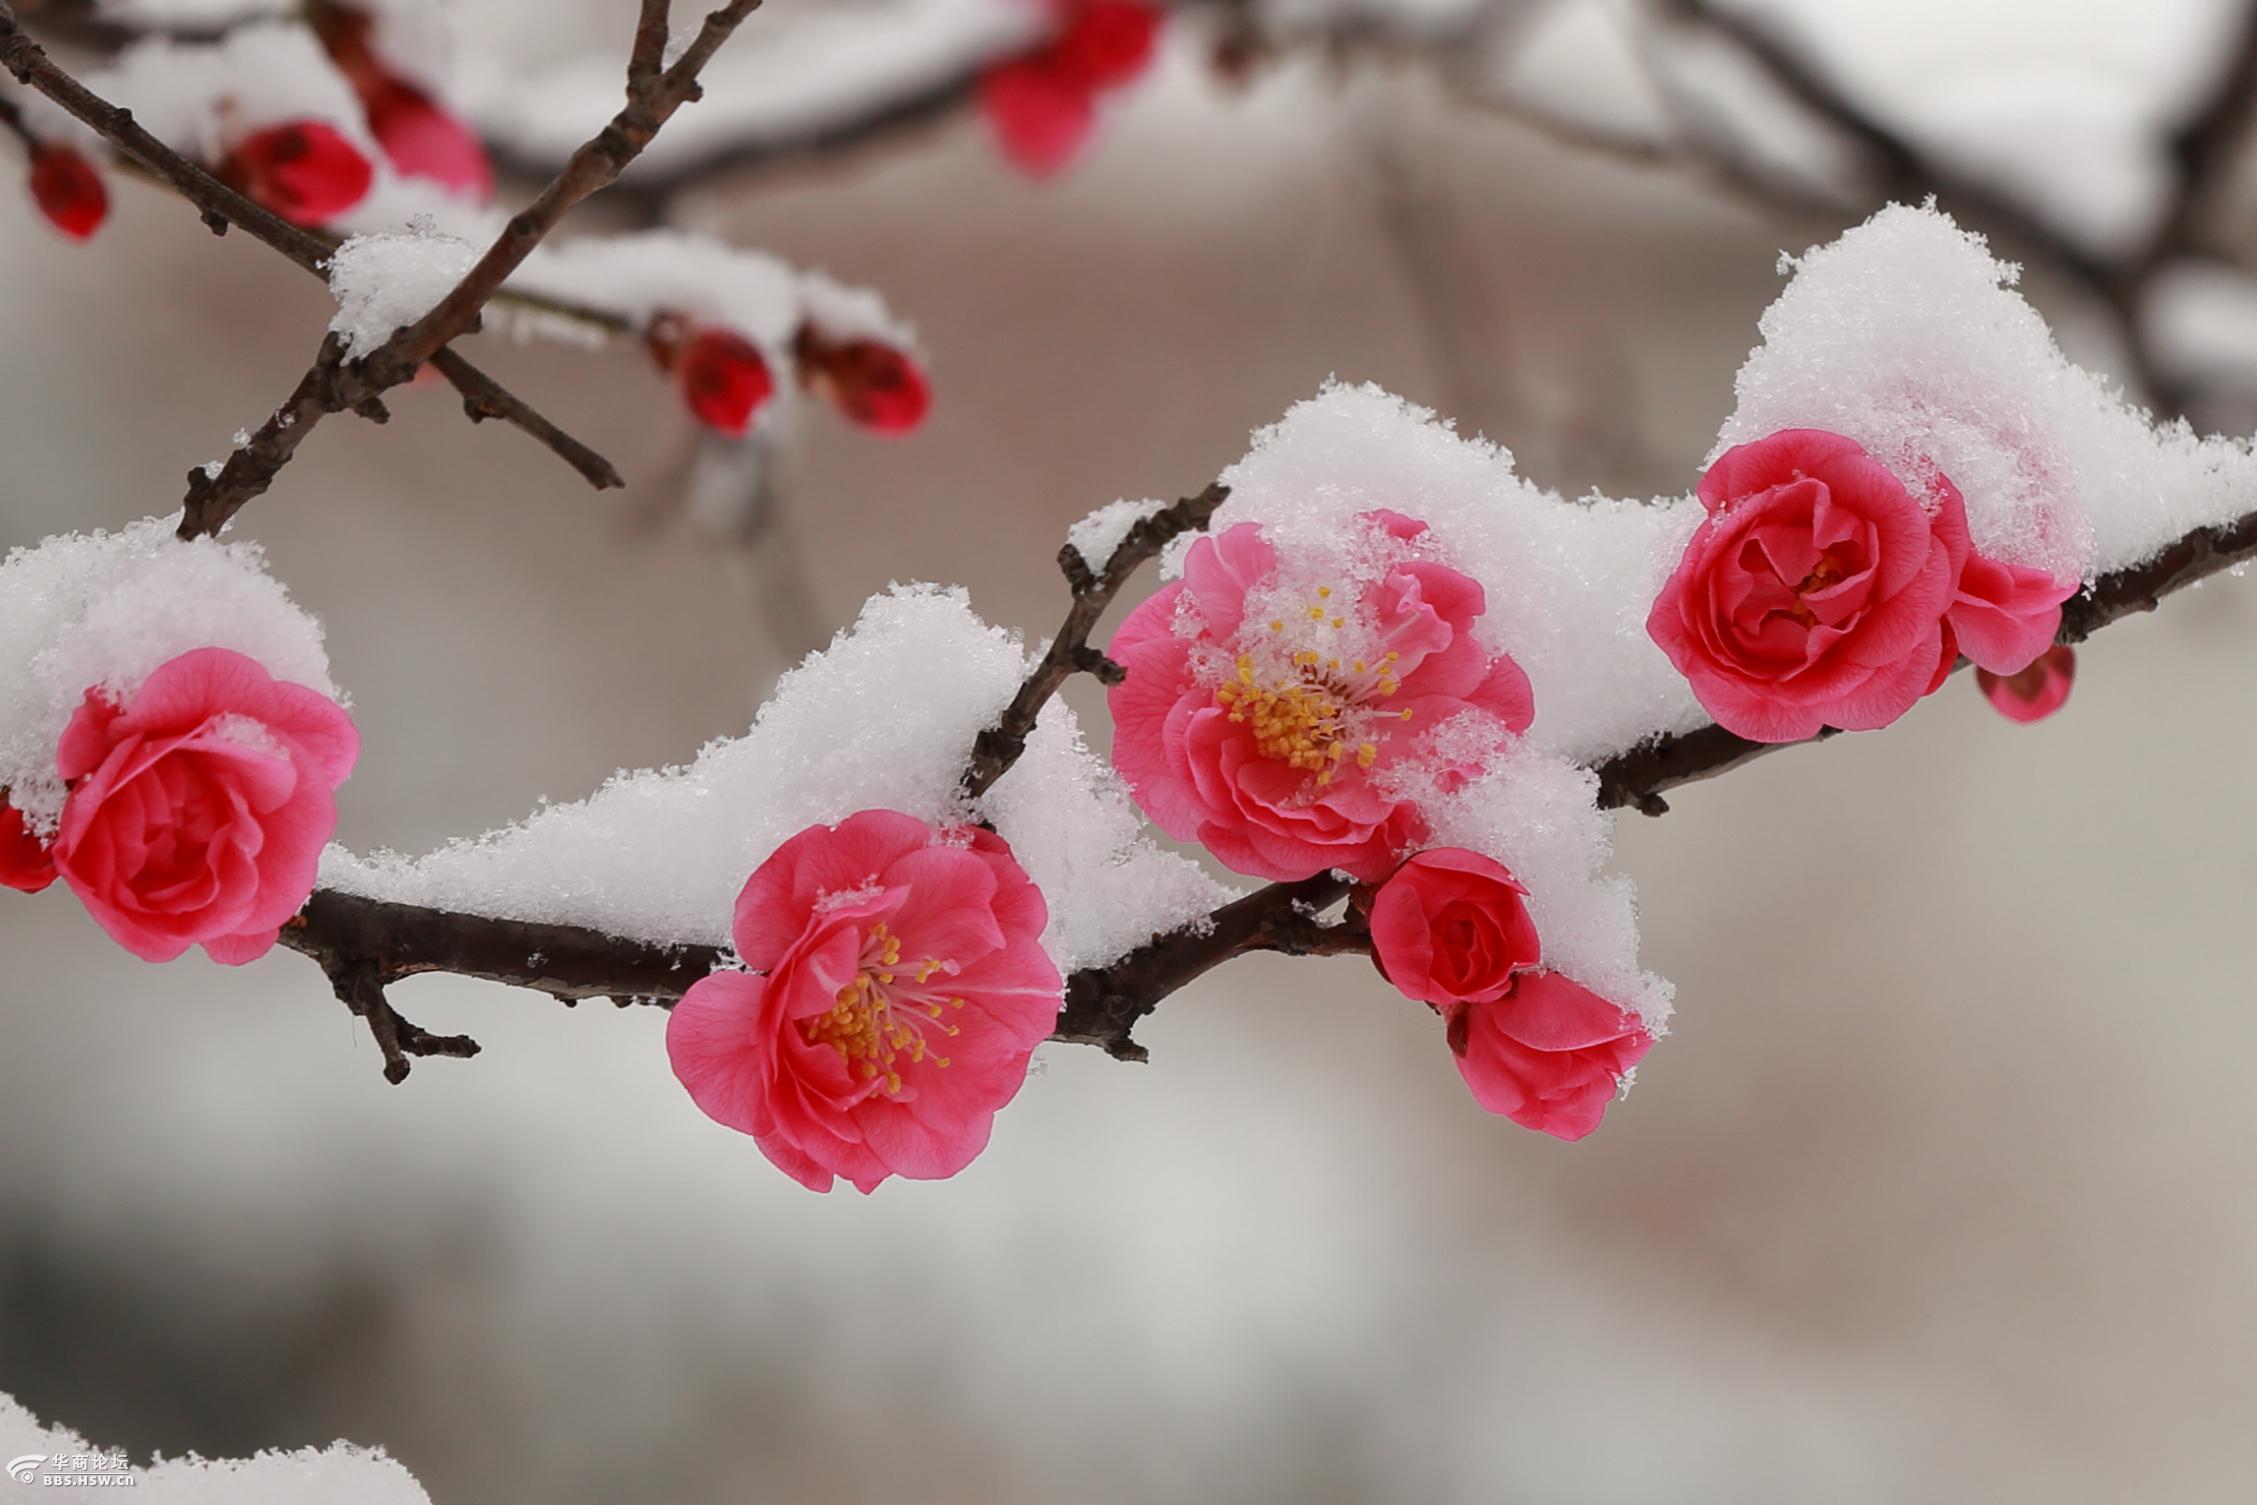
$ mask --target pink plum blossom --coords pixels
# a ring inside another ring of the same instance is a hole
[[[265,954],[313,890],[319,855],[336,825],[335,792],[358,758],[359,737],[347,714],[326,695],[274,678],[256,661],[230,650],[203,647],[159,666],[123,706],[91,689],[60,739],[56,767],[70,787],[52,852],[55,868],[97,922],[126,949],[151,962],[168,961],[200,943],[214,960],[236,966]]]
[[[936,828],[899,811],[873,810],[793,836],[753,873],[734,907],[734,939],[749,972],[716,971],[693,985],[671,1014],[666,1043],[674,1072],[706,1115],[753,1138],[769,1160],[811,1190],[826,1191],[842,1176],[867,1194],[888,1177],[939,1179],[958,1173],[987,1146],[994,1114],[1017,1094],[1034,1049],[1054,1028],[1064,992],[1061,976],[1039,942],[1047,917],[1043,898],[1000,837],[982,828]]]
[[[1553,971],[1520,971],[1503,997],[1447,1008],[1448,1037],[1460,1074],[1481,1106],[1522,1126],[1571,1142],[1597,1129],[1625,1074],[1645,1055],[1653,1038],[1634,1014]]]
[[[1283,561],[1258,524],[1241,523],[1191,546],[1182,581],[1163,588],[1129,615],[1108,650],[1128,673],[1108,694],[1116,729],[1113,758],[1145,812],[1173,838],[1200,842],[1238,873],[1294,881],[1334,868],[1375,883],[1426,836],[1426,821],[1396,776],[1413,769],[1447,790],[1482,771],[1437,754],[1428,731],[1464,719],[1506,734],[1524,731],[1535,713],[1529,681],[1511,657],[1484,646],[1474,634],[1487,603],[1480,583],[1427,555],[1423,522],[1377,511],[1359,521],[1380,564],[1363,581],[1303,581],[1300,561]]]

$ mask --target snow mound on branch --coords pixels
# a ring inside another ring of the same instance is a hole
[[[461,239],[427,230],[412,230],[406,233],[353,235],[329,259],[328,282],[339,307],[329,329],[344,337],[346,357],[355,360],[379,348],[395,331],[414,323],[445,297],[480,258],[479,248]]]
[[[268,1451],[246,1460],[179,1459],[127,1469],[131,1492],[122,1496],[145,1505],[424,1505],[431,1500],[403,1465],[382,1452],[339,1442],[324,1450]],[[50,1479],[83,1485],[118,1476],[107,1466],[124,1455],[97,1447],[64,1427],[46,1427],[14,1398],[0,1393],[0,1459],[24,1466],[34,1484]],[[0,1487],[13,1487],[12,1481],[0,1480]]]
[[[1086,751],[1069,708],[1053,702],[1023,757],[977,811],[965,805],[958,786],[976,736],[999,718],[1029,666],[1019,637],[979,621],[962,590],[899,586],[867,603],[857,623],[783,679],[747,734],[711,743],[686,767],[621,774],[583,802],[546,807],[518,825],[414,859],[388,853],[365,859],[333,846],[324,859],[323,885],[368,897],[534,921],[576,925],[663,944],[727,944],[732,903],[750,874],[785,838],[871,807],[896,809],[936,823],[989,815],[1044,894],[1052,914],[1046,944],[1063,970],[1109,961],[1153,935],[1189,923],[1228,895],[1189,860],[1165,852],[1144,837],[1111,771]]]
[[[1211,525],[1216,532],[1242,521],[1259,522],[1285,546],[1324,547],[1361,513],[1384,507],[1424,521],[1440,557],[1483,584],[1488,607],[1479,629],[1488,648],[1509,652],[1532,680],[1537,710],[1529,738],[1538,746],[1578,761],[1596,761],[1661,732],[1693,729],[1707,720],[1684,681],[1645,634],[1646,612],[1702,514],[1688,497],[1647,504],[1592,497],[1572,503],[1517,476],[1510,452],[1484,440],[1462,438],[1432,412],[1372,386],[1332,385],[1256,435],[1251,453],[1220,477],[1233,490]],[[1168,554],[1169,574],[1177,571],[1189,541],[1180,539]]]
[[[1737,376],[1739,406],[1720,434],[1717,450],[1789,427],[1821,427],[1851,436],[1908,480],[1938,469],[1962,490],[1976,547],[1996,557],[2080,578],[2140,564],[2195,527],[2231,520],[2257,505],[2257,465],[2245,440],[2198,439],[2184,422],[2159,428],[2106,380],[2069,362],[2036,312],[2012,289],[2020,273],[1934,207],[1889,206],[1833,243],[1783,261],[1793,280],[1760,321],[1764,339]]]
[[[157,668],[182,653],[205,646],[231,649],[257,660],[273,675],[335,697],[320,625],[267,573],[263,551],[255,544],[176,540],[171,519],[148,519],[116,532],[64,535],[12,552],[0,566],[0,787],[42,835],[54,831],[66,795],[55,768],[57,742],[90,688],[128,699]]]
[[[209,166],[225,156],[237,141],[260,129],[306,118],[330,123],[374,164],[384,161],[353,92],[306,26],[277,22],[242,27],[213,42],[193,42],[153,36],[131,45],[110,68],[85,76],[89,89],[132,111],[141,126],[185,155]]]

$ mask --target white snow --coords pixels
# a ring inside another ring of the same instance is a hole
[[[842,284],[822,273],[801,270],[766,252],[732,246],[708,234],[652,230],[616,236],[589,236],[538,248],[507,286],[612,314],[641,330],[662,312],[685,316],[698,323],[725,326],[758,344],[778,369],[789,368],[794,334],[805,320],[835,338],[874,337],[911,353],[918,349],[912,329],[891,314],[878,293]],[[571,322],[540,311],[505,307],[497,310],[520,337],[578,337],[575,331],[556,327]]]
[[[1026,673],[1029,655],[1017,636],[979,621],[961,590],[899,586],[869,601],[855,626],[783,679],[747,734],[710,743],[687,767],[621,774],[585,801],[546,807],[515,826],[417,858],[388,854],[362,859],[333,846],[323,862],[323,885],[380,899],[594,928],[651,942],[727,944],[732,903],[749,875],[782,841],[806,827],[870,808],[894,808],[937,823],[970,817],[958,786],[976,734],[994,722]],[[1026,756],[990,794],[985,809],[1043,891],[1054,920],[1046,940],[1063,968],[1107,961],[1156,932],[1176,928],[1209,910],[1222,892],[1190,860],[1164,852],[1138,832],[1107,769],[1084,751],[1069,708],[1054,702]]]
[[[1439,556],[1483,584],[1488,609],[1478,629],[1492,647],[1509,652],[1533,681],[1537,713],[1529,736],[1540,747],[1579,761],[1602,759],[1660,731],[1690,729],[1706,721],[1685,682],[1645,635],[1646,612],[1701,514],[1689,497],[1646,503],[1592,497],[1572,502],[1519,478],[1509,452],[1484,440],[1460,437],[1434,413],[1373,387],[1334,384],[1255,436],[1252,451],[1220,478],[1233,488],[1212,527],[1253,520],[1309,543],[1342,529],[1359,513],[1385,507],[1427,522]],[[1180,539],[1169,554],[1171,573],[1190,543]]]
[[[14,1398],[0,1393],[0,1460],[15,1465],[24,1475],[23,1484],[45,1494],[48,1489],[97,1484],[121,1476],[117,1462],[124,1460],[122,1475],[131,1489],[109,1488],[100,1493],[149,1505],[431,1505],[430,1498],[404,1466],[379,1449],[367,1450],[342,1441],[322,1450],[266,1451],[246,1460],[181,1459],[143,1464],[116,1450],[99,1448],[65,1426],[45,1426]],[[16,1479],[0,1478],[0,1489],[17,1489]]]
[[[263,553],[255,544],[176,540],[171,519],[149,519],[116,532],[58,536],[10,554],[0,566],[0,784],[38,832],[53,831],[66,794],[54,770],[57,741],[91,687],[127,700],[155,669],[183,652],[202,647],[229,648],[257,660],[273,675],[335,697],[320,627],[266,571]]]
[[[87,74],[84,82],[96,93],[131,110],[142,125],[183,154],[208,165],[222,159],[238,140],[260,129],[306,118],[328,122],[376,164],[384,158],[367,130],[359,102],[306,26],[286,23],[259,23],[228,32],[222,39],[205,44],[151,36],[123,51],[109,68]]]
[[[1124,499],[1100,507],[1068,529],[1067,540],[1093,572],[1102,572],[1116,549],[1137,523],[1165,509],[1170,503],[1157,500]]]
[[[1636,1011],[1657,1030],[1669,1014],[1670,985],[1638,968],[1634,894],[1627,879],[1605,876],[1613,819],[1595,807],[1596,779],[1580,765],[1664,731],[1696,727],[1706,719],[1681,678],[1644,634],[1647,607],[1700,513],[1686,498],[1646,505],[1593,498],[1573,503],[1519,479],[1509,453],[1481,440],[1461,439],[1431,413],[1370,386],[1332,386],[1256,436],[1253,451],[1221,478],[1234,489],[1212,526],[1258,522],[1281,556],[1283,652],[1292,653],[1311,579],[1375,581],[1398,545],[1358,519],[1382,507],[1428,523],[1416,549],[1475,578],[1484,588],[1487,610],[1475,629],[1490,649],[1509,652],[1532,679],[1537,716],[1526,739],[1512,739],[1490,723],[1447,722],[1421,740],[1443,756],[1405,759],[1385,787],[1427,813],[1435,845],[1460,845],[1500,860],[1528,885],[1548,965]],[[1463,761],[1490,771],[1457,791],[1442,793],[1430,773],[1437,764]],[[1256,620],[1274,615],[1268,588],[1248,595],[1247,616]],[[1171,569],[1190,545],[1179,540]]]
[[[1638,937],[1635,887],[1628,878],[1603,872],[1612,852],[1613,815],[1596,808],[1597,776],[1526,741],[1507,738],[1476,749],[1488,773],[1454,792],[1406,789],[1418,797],[1432,827],[1432,844],[1477,850],[1504,864],[1529,890],[1527,903],[1542,943],[1544,965],[1637,1012],[1651,1033],[1665,1033],[1674,994],[1673,984],[1637,965]],[[1438,736],[1465,739],[1469,729],[1444,726]]]
[[[393,332],[416,321],[448,294],[479,258],[482,248],[457,238],[426,230],[394,234],[352,235],[331,256],[327,278],[339,307],[329,329],[345,337],[346,357],[356,360],[382,345]]]
[[[2257,505],[2257,465],[2245,440],[2198,439],[2182,424],[2159,429],[2109,382],[2069,362],[2040,316],[2013,290],[2018,269],[1993,259],[1984,243],[1932,208],[1891,206],[1831,244],[1789,261],[1794,279],[1760,321],[1764,341],[1738,373],[1739,406],[1720,433],[1718,449],[1789,427],[1819,427],[1852,436],[1900,474],[1917,475],[1931,461],[1963,491],[1976,545],[1998,557],[2080,578],[2137,564],[2196,526],[2229,520]]]

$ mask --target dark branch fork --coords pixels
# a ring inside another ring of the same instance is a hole
[[[7,0],[0,0],[0,65],[98,133],[127,160],[164,183],[195,207],[215,234],[235,225],[311,274],[326,278],[326,262],[333,248],[329,241],[286,221],[238,193],[141,127],[128,111],[100,98],[52,61],[20,25]],[[592,449],[567,434],[456,351],[448,350],[436,354],[432,363],[458,391],[473,422],[496,417],[518,427],[559,455],[591,484],[603,489],[624,484],[614,468]],[[303,382],[255,438],[270,453],[282,446],[281,415],[295,411],[315,393]],[[192,473],[191,487],[212,482],[200,471]],[[287,439],[291,450],[303,433]],[[364,407],[372,417],[382,409]]]
[[[614,937],[593,929],[457,913],[322,890],[282,935],[282,943],[316,958],[331,975],[388,983],[423,973],[452,973],[541,991],[568,1003],[597,996],[667,1006],[726,957],[711,947],[668,947]],[[1079,970],[1069,978],[1054,1040],[1095,1045],[1124,1060],[1145,1058],[1131,1031],[1165,998],[1228,960],[1260,951],[1317,956],[1365,951],[1369,940],[1355,913],[1329,925],[1322,917],[1354,887],[1336,874],[1321,874],[1299,882],[1267,885],[1216,910],[1204,925],[1161,935],[1106,966]],[[1175,535],[1204,525],[1222,499],[1221,487],[1213,487],[1141,523],[1096,574],[1071,550],[1060,556],[1075,598],[1064,629],[1023,686],[1004,722],[979,738],[966,779],[966,788],[984,792],[1016,759],[1041,707],[1072,672],[1109,673],[1087,638],[1130,574]],[[2065,605],[2059,641],[2074,644],[2122,617],[2153,610],[2164,596],[2257,556],[2257,510],[2230,523],[2197,529],[2138,566],[2104,575]],[[1664,814],[1663,792],[1725,772],[1784,745],[1751,743],[1712,725],[1691,732],[1659,737],[1595,765],[1600,806]],[[452,1037],[422,1037],[434,1043],[429,1053],[465,1054]],[[401,1052],[420,1053],[411,1036],[401,1036]],[[399,1064],[387,1047],[387,1075]]]

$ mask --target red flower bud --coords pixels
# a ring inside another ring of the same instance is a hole
[[[34,148],[31,157],[30,191],[43,215],[64,234],[81,241],[90,238],[107,218],[108,194],[100,174],[86,157],[71,147],[42,143]]]
[[[293,223],[312,226],[324,223],[358,203],[369,191],[375,174],[367,157],[333,126],[318,120],[302,120],[263,129],[244,137],[221,164],[220,176],[247,196]]]
[[[2044,719],[2060,709],[2069,696],[2076,668],[2074,648],[2056,644],[2016,674],[2002,675],[1977,667],[1976,677],[1979,688],[1995,709],[2009,719],[2022,724]]]
[[[1161,21],[1161,11],[1142,0],[1093,0],[1074,9],[1064,30],[1052,45],[1058,70],[1094,89],[1116,88],[1137,78],[1151,62]]]
[[[20,812],[7,802],[6,791],[0,789],[0,886],[26,893],[37,893],[54,882],[56,874],[49,847],[30,833]]]
[[[754,415],[773,395],[775,382],[768,364],[757,346],[731,330],[710,328],[700,330],[674,353],[673,362],[686,403],[695,417],[707,426],[735,437],[746,432]]]
[[[907,433],[920,425],[931,407],[930,383],[917,363],[903,351],[876,340],[860,339],[832,347],[804,337],[800,345],[804,378],[809,386],[826,394],[851,421],[880,433]]]

